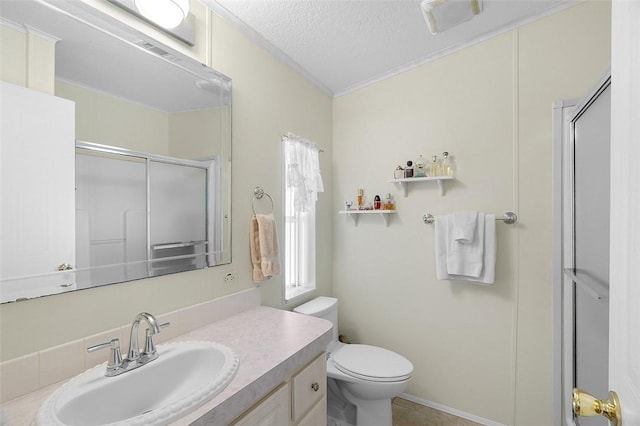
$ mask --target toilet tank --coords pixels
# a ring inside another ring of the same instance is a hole
[[[338,342],[338,321],[337,298],[320,296],[293,309],[294,312],[321,318],[331,321],[333,325],[333,342]]]

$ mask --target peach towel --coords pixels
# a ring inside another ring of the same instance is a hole
[[[279,253],[275,221],[273,215],[256,214],[251,218],[250,231],[250,245],[251,257],[253,268],[253,282],[258,283],[280,273]]]
[[[262,272],[260,263],[261,259],[259,246],[258,231],[258,223],[255,215],[251,217],[250,226],[250,248],[251,260],[253,267],[252,275],[254,283],[258,283],[265,280],[265,278]]]

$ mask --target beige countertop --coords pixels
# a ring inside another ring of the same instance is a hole
[[[239,356],[239,368],[231,383],[219,394],[203,405],[172,424],[173,426],[196,425],[226,425],[260,400],[279,384],[287,380],[325,350],[332,337],[332,324],[325,320],[267,307],[258,306],[217,322],[177,337],[168,342],[191,341],[211,341],[226,345]],[[32,425],[38,409],[43,401],[65,382],[61,382],[7,402],[2,407],[2,425]]]

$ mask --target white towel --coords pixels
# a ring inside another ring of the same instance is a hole
[[[447,215],[447,270],[449,274],[462,275],[476,278],[481,275],[483,268],[485,221],[485,214],[476,212],[474,222],[478,222],[471,225],[470,215],[459,215],[465,219],[459,221],[456,213]],[[470,238],[460,241],[456,237],[467,233],[471,229],[475,230]]]
[[[478,211],[467,211],[455,212],[449,215],[453,223],[453,228],[451,231],[451,237],[456,241],[463,243],[473,243],[477,228],[477,225],[479,221]]]
[[[436,276],[438,280],[472,281],[481,284],[492,284],[495,280],[496,246],[495,219],[495,215],[490,214],[486,214],[484,222],[484,237],[483,260],[483,267],[480,276],[474,277],[452,274],[447,270],[447,248],[449,240],[448,229],[447,216],[435,216],[435,241],[436,263]]]

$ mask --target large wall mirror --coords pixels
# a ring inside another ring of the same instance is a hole
[[[45,102],[36,97],[30,110],[36,117],[34,126],[23,123],[16,127],[19,141],[12,158],[24,157],[13,164],[20,173],[31,170],[30,175],[15,180],[28,181],[27,189],[42,192],[27,203],[3,196],[3,230],[12,237],[2,239],[1,303],[231,263],[231,79],[154,40],[81,2],[24,0],[4,3],[0,9],[2,24],[55,37],[55,96],[71,106],[73,139],[70,147],[52,150],[52,132],[40,125],[42,116],[57,114],[64,109],[53,104],[47,113]],[[64,189],[71,199],[65,203],[65,226],[56,226],[57,238],[40,222],[49,200],[65,200]],[[8,115],[11,109],[23,120],[14,101],[3,101],[3,121],[17,122]],[[73,182],[53,185],[54,177],[74,169]],[[52,156],[71,148],[71,166]],[[18,101],[30,97],[29,89],[15,88]],[[43,127],[44,136],[29,137],[29,127]],[[34,167],[38,155],[45,158],[43,167]],[[11,215],[18,224],[6,227]],[[52,252],[52,256],[40,256],[45,251]]]

